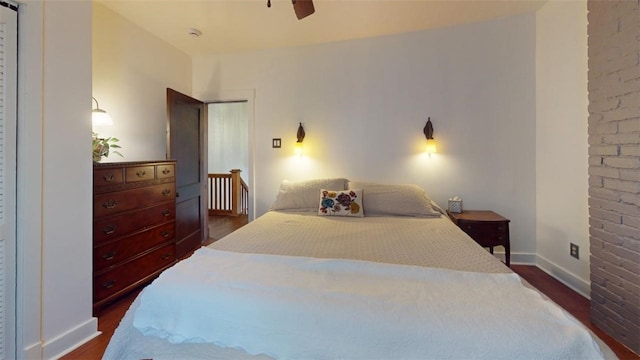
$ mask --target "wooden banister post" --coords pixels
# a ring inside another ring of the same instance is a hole
[[[241,169],[233,169],[229,172],[231,172],[232,204],[232,216],[237,216],[239,213],[238,208],[239,210],[239,203],[241,196],[240,197],[241,190],[240,175]]]

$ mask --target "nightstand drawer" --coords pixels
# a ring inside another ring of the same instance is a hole
[[[510,220],[492,211],[486,210],[466,210],[461,213],[454,213],[447,211],[449,217],[456,225],[473,239],[477,243],[483,247],[488,247],[492,255],[494,246],[503,246],[505,250],[505,262],[508,267],[510,264],[510,247],[509,224]]]
[[[504,245],[507,240],[508,228],[508,224],[500,222],[493,223],[489,222],[472,222],[461,220],[458,224],[460,228],[482,246],[486,247]]]

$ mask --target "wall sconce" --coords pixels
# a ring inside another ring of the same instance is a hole
[[[433,137],[433,126],[429,117],[427,122],[423,130],[424,133],[426,137],[426,151],[430,156],[432,153],[436,153],[437,149],[437,145],[436,141]]]
[[[297,140],[295,146],[295,151],[296,155],[302,156],[303,150],[303,141],[306,134],[302,125],[302,123],[300,123],[297,132]]]
[[[96,126],[113,125],[113,121],[106,111],[99,108],[99,106],[98,102],[95,97],[92,97],[93,101],[97,102],[96,103],[96,108],[92,109],[92,123],[94,127]]]

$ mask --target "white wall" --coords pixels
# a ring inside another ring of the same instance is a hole
[[[100,107],[108,112],[114,121],[114,125],[109,127],[105,126],[95,129],[102,136],[112,136],[120,139],[122,157],[112,154],[105,160],[110,162],[127,161],[161,160],[166,158],[166,88],[169,87],[189,95],[191,91],[191,79],[192,73],[191,60],[189,56],[100,4],[95,2],[93,16],[93,95],[98,100]]]
[[[468,209],[492,209],[511,219],[512,253],[532,254],[535,249],[535,16],[528,14],[483,23],[384,37],[304,47],[193,58],[193,94],[202,100],[215,100],[220,92],[230,89],[255,89],[255,174],[257,215],[264,213],[272,203],[282,179],[292,180],[334,176],[390,182],[416,183],[424,187],[437,202],[445,206],[447,197],[457,194],[463,197],[463,206]],[[429,115],[432,119],[440,152],[430,159],[423,154],[424,138],[422,130]],[[302,122],[307,133],[304,158],[292,156],[298,122]],[[283,149],[271,149],[271,138],[283,138]]]
[[[538,266],[551,273],[585,295],[589,295],[589,251],[588,190],[587,95],[587,1],[563,1],[555,0],[547,3],[537,13],[536,22],[536,201]],[[569,257],[569,245],[570,241],[580,246],[580,260]]]
[[[97,334],[97,321],[92,316],[92,268],[91,223],[92,203],[90,98],[91,90],[91,2],[59,1],[32,1],[20,6],[18,149],[19,154],[18,165],[18,298],[17,331],[19,356],[26,358],[52,358]]]

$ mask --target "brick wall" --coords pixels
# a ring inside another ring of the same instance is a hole
[[[588,120],[589,142],[589,204],[590,222],[591,316],[592,322],[635,352],[640,354],[640,25],[639,0],[610,1],[588,0],[588,64],[589,116]]]

